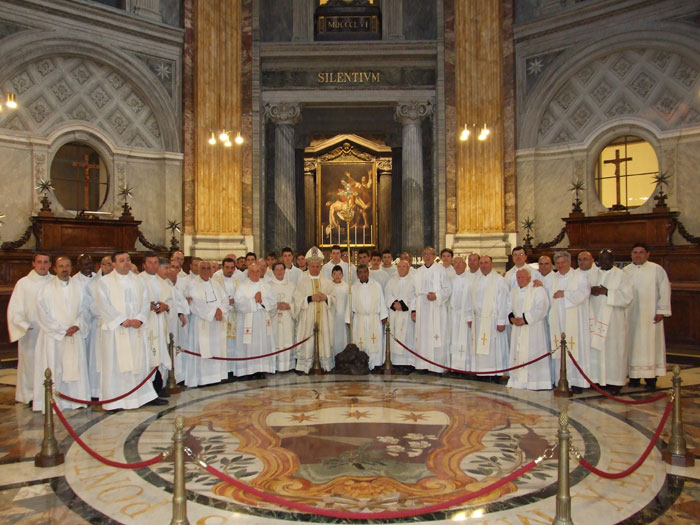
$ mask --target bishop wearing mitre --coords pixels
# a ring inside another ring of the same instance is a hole
[[[297,341],[301,341],[311,336],[307,342],[297,348],[296,359],[296,370],[308,373],[313,364],[314,354],[314,326],[318,326],[319,350],[320,366],[326,371],[330,371],[334,365],[334,360],[332,355],[333,331],[333,316],[332,309],[335,299],[332,283],[321,274],[321,269],[323,262],[322,252],[314,245],[306,254],[308,271],[299,277],[293,299],[294,305],[298,313],[297,328]]]

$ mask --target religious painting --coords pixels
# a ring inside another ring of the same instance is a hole
[[[376,209],[376,159],[358,160],[352,161],[340,161],[318,162],[317,185],[318,221],[319,229],[318,238],[322,247],[327,247],[335,244],[348,245],[346,213],[350,213],[351,217],[349,224],[350,245],[356,247],[370,247],[376,245],[377,228]]]

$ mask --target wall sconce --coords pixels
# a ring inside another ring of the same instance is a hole
[[[222,143],[226,147],[231,147],[233,143],[232,142],[230,136],[231,131],[228,131],[224,129],[217,136],[215,132],[210,132],[210,137],[207,142],[213,146],[218,143]],[[237,131],[234,141],[239,146],[243,144],[244,140],[239,131],[238,133]]]
[[[484,124],[477,138],[480,141],[484,141],[489,136],[490,132],[489,128],[486,127],[486,124]]]
[[[8,92],[6,96],[6,100],[4,104],[4,107],[6,107],[10,109],[16,109],[18,106],[15,93],[9,92]],[[3,105],[1,101],[0,103],[0,111],[2,111],[3,107]]]
[[[469,139],[470,132],[467,125],[465,124],[463,129],[460,135],[459,139],[463,142]]]

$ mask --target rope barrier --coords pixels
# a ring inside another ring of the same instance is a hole
[[[159,367],[155,367],[138,385],[129,391],[119,396],[106,400],[97,400],[97,401],[77,399],[57,391],[53,393],[62,399],[79,404],[92,405],[102,405],[118,401],[132,394],[138,390],[155,374]]]
[[[668,394],[664,392],[653,397],[640,400],[629,400],[617,397],[606,392],[593,382],[585,373],[569,351],[568,354],[574,365],[583,377],[591,386],[595,391],[610,399],[625,404],[634,405],[638,405],[652,403],[660,400],[668,396]]]
[[[111,460],[99,454],[92,449],[81,439],[70,425],[63,414],[60,410],[55,401],[52,400],[51,405],[57,416],[73,439],[91,456],[95,459],[107,465],[118,468],[125,469],[138,469],[151,466],[164,460],[170,454],[171,449],[166,450],[160,454],[144,461],[135,463],[124,463]]]
[[[547,457],[543,456],[529,462],[507,476],[475,492],[460,496],[438,504],[431,505],[416,509],[409,509],[398,511],[386,511],[374,513],[367,513],[351,511],[340,511],[315,507],[308,505],[294,502],[262,491],[237,480],[209,465],[200,458],[194,456],[190,449],[185,448],[185,452],[202,468],[220,480],[270,503],[307,513],[341,519],[370,520],[377,520],[401,518],[421,515],[446,509],[465,502],[482,496],[514,480],[530,471]]]
[[[233,358],[213,356],[209,358],[202,358],[223,361],[245,361],[264,358],[276,355],[293,349],[311,339],[314,335],[310,335],[305,339],[289,347],[265,354],[256,356]],[[179,347],[178,351],[182,353],[199,357],[202,357],[201,353],[198,353]]]
[[[422,356],[408,347],[402,342],[395,338],[392,339],[412,354],[432,365],[437,366],[446,370],[453,372],[471,375],[492,375],[507,372],[528,366],[537,362],[553,354],[556,350],[549,352],[529,361],[512,367],[499,370],[483,371],[467,371],[453,368],[437,363]]]
[[[638,469],[647,458],[656,444],[662,432],[667,420],[673,406],[673,402],[669,400],[659,425],[651,441],[639,459],[634,464],[624,471],[616,473],[605,472],[595,467],[586,461],[576,449],[572,447],[572,452],[581,465],[586,469],[599,476],[608,479],[619,479],[628,476]]]

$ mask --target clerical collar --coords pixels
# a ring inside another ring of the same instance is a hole
[[[430,265],[424,264],[424,267],[427,268],[431,268],[434,263],[433,263]]]
[[[320,279],[321,275],[320,274],[316,276],[314,276],[309,273],[309,277],[312,279]]]

